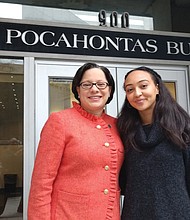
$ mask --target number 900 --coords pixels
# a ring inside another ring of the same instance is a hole
[[[98,15],[100,26],[107,26],[107,20],[106,22],[107,17],[106,12],[105,10],[100,10],[100,11]],[[110,26],[113,27],[118,27],[118,15],[117,11],[113,11],[110,15]],[[129,14],[128,12],[124,12],[121,16],[121,27],[124,28],[125,28],[129,27]]]

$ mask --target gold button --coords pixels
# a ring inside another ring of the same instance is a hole
[[[97,125],[96,127],[97,129],[101,129],[101,125]]]
[[[109,166],[107,165],[104,167],[107,172],[109,170]]]
[[[106,196],[109,192],[109,190],[108,189],[104,189],[104,193]]]
[[[105,147],[109,147],[109,143],[107,142],[103,145],[105,145]]]

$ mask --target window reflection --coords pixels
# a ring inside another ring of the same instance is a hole
[[[0,218],[10,218],[18,216],[22,219],[22,209],[23,211],[22,202],[23,180],[23,77],[24,79],[23,70],[23,60],[5,59],[0,59]]]
[[[176,99],[176,89],[175,82],[164,82],[164,83],[170,92],[174,99]]]
[[[72,79],[55,78],[50,78],[49,81],[49,96],[50,104],[49,102],[50,109],[49,111],[50,113],[72,107],[72,101],[76,100],[71,90],[72,83]]]

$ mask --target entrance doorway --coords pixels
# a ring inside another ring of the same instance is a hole
[[[71,85],[72,79],[75,74],[77,70],[83,63],[77,62],[73,63],[69,62],[53,62],[37,61],[35,65],[36,65],[36,104],[36,120],[35,124],[36,136],[36,146],[37,146],[39,139],[40,132],[43,126],[49,115],[53,111],[58,111],[65,108],[70,107],[72,103],[73,97],[71,90]],[[147,65],[151,68],[158,72],[161,76],[172,95],[183,108],[188,112],[188,89],[187,68],[179,66],[165,66]],[[129,71],[141,65],[136,64],[134,65],[127,65],[123,66],[116,64],[101,64],[108,68],[112,74],[114,78],[116,85],[116,90],[112,101],[106,108],[106,112],[111,115],[116,117],[118,114],[123,104],[125,97],[125,93],[123,89],[124,75]]]

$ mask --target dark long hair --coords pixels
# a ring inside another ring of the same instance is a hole
[[[181,148],[186,148],[189,143],[190,145],[190,118],[187,112],[177,103],[168,90],[164,84],[160,76],[157,72],[150,68],[143,66],[132,70],[128,72],[125,76],[125,80],[130,73],[136,70],[140,70],[148,72],[156,85],[158,85],[159,89],[159,93],[156,99],[156,104],[153,113],[153,122],[159,122],[163,130],[166,137],[173,143]],[[138,111],[129,104],[129,103],[126,97],[123,105],[121,111],[118,116],[117,126],[126,150],[127,150],[131,147],[137,148],[135,141],[135,134],[137,129],[141,124],[141,120]]]
[[[113,78],[110,72],[106,67],[98,65],[99,64],[93,63],[86,63],[80,67],[77,71],[73,79],[72,86],[72,91],[76,99],[80,102],[80,98],[78,96],[77,87],[80,85],[81,81],[82,78],[85,72],[90,69],[96,68],[101,69],[104,73],[107,80],[110,88],[111,88],[110,96],[107,101],[106,104],[111,103],[109,102],[113,99],[113,95],[115,90],[115,83]]]

